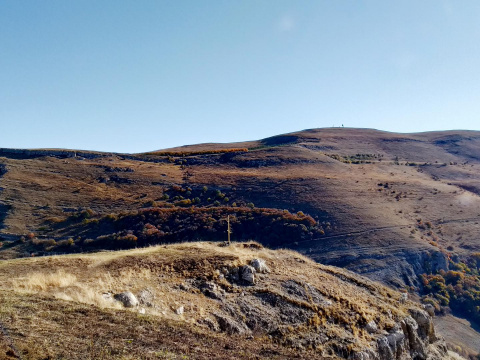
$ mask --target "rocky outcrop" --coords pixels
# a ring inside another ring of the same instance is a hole
[[[220,330],[229,334],[243,334],[248,333],[250,332],[248,328],[243,324],[226,315],[218,313],[215,313],[214,315],[218,323]]]
[[[321,263],[346,268],[360,274],[364,274],[373,280],[386,283],[396,288],[400,288],[406,285],[420,287],[419,275],[426,273],[434,273],[441,270],[448,271],[449,267],[447,255],[439,250],[430,250],[406,249],[388,254],[376,254],[359,252],[348,256],[341,252],[330,251],[326,248],[325,251],[319,251],[312,257],[317,261]],[[378,266],[380,262],[385,262],[385,266]],[[371,262],[371,266],[365,265]]]
[[[410,311],[410,315],[397,324],[389,333],[377,339],[377,351],[370,350],[359,352],[354,358],[365,360],[369,359],[388,360],[413,359],[417,360],[430,359],[443,359],[447,352],[447,348],[443,339],[436,336],[431,316],[425,311],[413,307]]]
[[[126,271],[141,271],[141,276],[133,277],[128,281],[129,288],[114,288],[102,294],[102,305],[117,308],[120,302],[127,311],[145,315],[137,318],[149,321],[157,317],[167,319],[171,325],[178,321],[189,327],[194,325],[203,328],[194,331],[216,339],[231,337],[210,333],[219,332],[235,335],[232,341],[248,347],[259,340],[261,345],[272,344],[277,348],[305,359],[339,358],[369,360],[440,359],[445,353],[445,343],[436,335],[430,314],[420,305],[407,298],[398,292],[343,269],[321,265],[290,251],[259,250],[255,244],[234,243],[227,247],[212,243],[187,244],[155,247],[151,252],[120,253],[113,262],[105,263],[105,254],[98,255],[104,269],[122,274]],[[80,261],[69,263],[71,257],[66,257],[62,266],[83,267],[92,274],[82,279],[66,290],[71,294],[79,288],[77,284],[90,284],[101,278],[97,268],[92,269]],[[98,290],[104,292],[102,279]],[[41,270],[48,267],[40,262]],[[19,268],[14,268],[11,273],[16,274]],[[128,316],[133,322],[137,316]]]

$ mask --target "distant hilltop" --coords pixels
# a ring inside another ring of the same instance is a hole
[[[86,158],[94,158],[102,156],[110,156],[115,154],[113,153],[105,153],[93,151],[80,151],[64,149],[22,149],[4,148],[0,148],[0,156],[17,155],[17,157],[24,158],[44,156],[63,157],[73,157],[78,156]]]

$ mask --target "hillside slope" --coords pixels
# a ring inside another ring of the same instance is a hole
[[[398,134],[366,129],[331,128],[306,130],[256,141],[228,144],[199,144],[141,154],[119,154],[66,150],[22,150],[0,149],[0,258],[6,259],[25,256],[124,248],[197,239],[222,240],[226,237],[226,217],[230,216],[234,240],[256,240],[273,248],[291,248],[321,263],[340,266],[393,286],[424,294],[423,274],[432,274],[434,281],[436,272],[463,269],[468,276],[462,283],[439,283],[443,296],[438,302],[445,308],[448,304],[444,295],[454,298],[458,289],[477,278],[480,264],[475,258],[480,251],[478,236],[480,229],[480,133],[473,131],[455,131],[412,134]],[[468,296],[473,296],[473,308],[480,300],[473,285]]]
[[[285,250],[275,251],[264,249],[257,243],[240,243],[227,247],[214,243],[187,243],[134,250],[12,260],[0,262],[0,298],[2,302],[0,313],[2,358],[42,359],[47,358],[102,359],[245,359],[258,358],[293,359],[350,358],[367,359],[422,358],[439,359],[446,355],[445,343],[435,333],[431,317],[416,304],[403,298],[401,294],[345,270],[318,264],[294,252]],[[116,295],[126,291],[134,293],[139,303],[125,309]]]
[[[179,156],[146,154],[130,155],[59,151],[0,151],[2,170],[0,201],[4,231],[14,237],[3,236],[7,240],[30,232],[56,239],[74,236],[55,224],[74,213],[87,209],[101,215],[131,211],[150,206],[208,206],[225,206],[253,204],[262,208],[287,209],[294,214],[301,211],[313,217],[324,232],[323,237],[316,234],[300,239],[283,239],[282,246],[293,248],[319,261],[341,266],[394,285],[418,285],[416,274],[424,272],[425,264],[434,269],[446,267],[445,254],[465,256],[480,249],[476,236],[480,230],[479,174],[480,133],[463,131],[414,134],[396,134],[364,129],[336,129],[311,130],[274,137],[260,141],[235,144],[210,144],[171,149],[167,153],[184,152]],[[227,152],[227,150],[249,147],[249,151]],[[3,256],[18,256],[7,248]],[[267,243],[274,247],[276,238]],[[187,199],[185,204],[179,204],[179,199]],[[209,188],[205,194],[200,190],[205,187]],[[199,203],[187,201],[199,198]],[[216,199],[219,191],[224,197]]]

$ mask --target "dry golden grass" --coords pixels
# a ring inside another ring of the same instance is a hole
[[[181,328],[187,326],[190,331],[202,333],[208,339],[215,334],[204,325],[204,319],[214,319],[213,314],[225,312],[224,305],[234,306],[241,299],[254,306],[271,297],[287,309],[295,309],[303,314],[310,314],[304,322],[281,325],[286,337],[279,339],[300,338],[314,334],[324,334],[329,339],[301,356],[305,358],[316,358],[335,357],[338,351],[345,356],[369,347],[376,336],[365,332],[364,325],[373,319],[382,330],[389,330],[408,314],[408,309],[416,306],[411,302],[399,304],[400,294],[390,289],[342,269],[321,265],[302,255],[290,250],[272,250],[264,248],[256,243],[235,243],[227,247],[208,242],[197,242],[122,251],[11,260],[0,262],[0,294],[18,299],[42,299],[40,303],[51,302],[48,309],[41,305],[43,310],[36,313],[39,326],[44,326],[53,319],[60,319],[64,310],[57,309],[90,307],[93,316],[102,318],[121,309],[118,303],[106,299],[103,295],[107,292],[113,294],[127,290],[137,294],[144,289],[149,289],[154,296],[153,307],[142,306],[146,311],[145,315],[135,314],[137,307],[125,312],[140,317],[136,320],[125,314],[130,328],[144,327],[147,320],[149,326],[163,321]],[[265,259],[272,272],[261,276],[255,286],[239,286],[219,277],[219,270],[247,264],[254,258]],[[198,280],[212,281],[226,290],[225,298],[221,301],[210,298],[193,286],[188,291],[180,290],[179,285]],[[251,353],[245,350],[251,346],[269,346],[273,344],[266,333],[259,333],[251,345],[241,336],[236,338],[244,350],[238,358],[251,358]],[[290,281],[303,286],[308,298],[300,298],[286,292],[283,284]],[[310,286],[332,305],[321,305],[313,299]],[[277,305],[270,307],[264,302],[261,309],[274,317]],[[3,318],[9,318],[15,311],[5,309]],[[178,354],[178,349],[171,346],[164,351]],[[176,311],[182,305],[185,313],[178,315]],[[124,347],[116,343],[109,351]],[[288,345],[278,352],[293,350]],[[137,349],[144,356],[146,349]],[[12,322],[21,321],[14,315]],[[267,359],[276,356],[264,355]],[[11,309],[18,305],[10,304]],[[103,354],[97,349],[96,354]]]
[[[255,150],[239,156],[230,162],[217,161],[209,155],[210,162],[180,166],[174,163],[151,163],[114,156],[83,160],[43,157],[30,159],[0,158],[9,171],[0,179],[0,201],[11,206],[4,221],[0,219],[7,232],[24,235],[32,231],[41,236],[39,229],[45,227],[45,234],[61,238],[81,235],[57,228],[60,220],[70,215],[64,208],[90,208],[102,214],[139,209],[146,201],[161,198],[164,189],[172,184],[225,189],[233,196],[255,202],[257,198],[280,207],[301,209],[306,206],[323,221],[332,222],[330,229],[326,229],[327,240],[286,245],[309,255],[316,260],[339,264],[399,286],[404,282],[400,271],[410,265],[403,259],[415,252],[445,249],[450,246],[459,256],[478,249],[477,235],[480,230],[478,218],[480,199],[474,192],[480,188],[478,177],[478,161],[474,160],[479,148],[478,132],[458,132],[415,134],[395,134],[363,129],[324,129],[307,131],[253,143],[222,145],[208,144],[177,149],[181,151],[209,151],[221,148],[285,145],[282,141],[291,138],[295,141],[289,145]],[[153,286],[158,297],[166,299],[158,312],[171,316],[171,304],[182,301],[172,287],[186,276],[174,266],[184,251],[200,252],[191,256],[200,261],[211,259],[210,244],[189,245],[185,244],[163,250],[161,247],[124,252],[22,260],[15,263],[0,263],[0,289],[13,289],[12,280],[17,280],[18,291],[61,297],[76,302],[101,305],[101,300],[94,300],[104,291],[138,290],[143,286]],[[371,300],[369,286],[343,287],[337,282],[342,277],[355,284],[351,274],[322,267],[318,274],[316,264],[297,255],[297,266],[288,265],[287,253],[259,250],[258,255],[276,263],[274,275],[278,281],[292,274],[315,284],[334,302],[342,302],[342,306],[334,311],[340,317],[349,317],[341,311],[346,308],[367,320],[375,316],[378,307],[386,327],[389,310],[394,315],[403,311],[387,300]],[[249,250],[235,247],[229,250],[218,248],[214,252],[224,263],[241,264],[249,260]],[[36,272],[42,277],[61,269],[67,274],[76,277],[76,281],[64,287],[33,281]],[[344,164],[325,155],[351,156],[357,154],[382,154],[382,160],[371,164]],[[99,182],[99,178],[109,176],[104,167],[118,167],[134,170],[118,175],[132,182],[128,184],[106,184]],[[25,244],[10,245],[6,240],[0,252],[1,259],[30,255]],[[425,223],[431,222],[440,240],[434,242],[422,231],[411,232],[420,216]],[[197,302],[193,293],[190,301],[199,307],[198,313],[208,313],[215,305],[207,301]],[[398,276],[391,278],[381,276],[395,264],[399,270]],[[378,294],[395,299],[396,294],[379,287]],[[258,167],[247,166],[253,161],[265,164]],[[379,189],[378,183],[389,184],[389,189]],[[141,273],[143,268],[151,271],[150,277]],[[304,273],[316,273],[313,280]],[[401,165],[393,163],[397,156]],[[417,165],[404,166],[407,161]],[[144,283],[136,280],[146,276]],[[143,263],[133,268],[135,261]]]
[[[367,322],[373,319],[385,328],[392,326],[391,316],[398,318],[405,314],[406,307],[399,305],[396,299],[399,295],[393,291],[359,277],[347,271],[317,264],[310,259],[290,250],[282,250],[274,251],[263,248],[252,248],[241,243],[235,243],[229,247],[222,247],[217,243],[201,242],[152,247],[134,250],[13,260],[2,263],[0,269],[5,270],[0,276],[1,283],[0,288],[8,288],[19,292],[23,292],[94,305],[103,308],[118,308],[118,303],[105,299],[104,293],[116,293],[128,290],[136,293],[146,288],[151,289],[156,299],[157,308],[146,310],[151,314],[171,318],[179,318],[172,310],[183,305],[191,323],[218,309],[218,303],[208,298],[200,297],[196,294],[178,291],[176,287],[186,279],[201,276],[216,278],[215,271],[223,266],[233,267],[246,264],[254,258],[264,258],[271,268],[272,272],[262,284],[263,291],[281,296],[275,289],[280,282],[292,279],[309,282],[334,304],[323,310],[307,303],[298,303],[299,306],[309,308],[325,317],[334,317],[342,323],[350,323],[353,315],[359,321]],[[245,292],[258,291],[253,288],[245,288]]]
[[[24,290],[30,292],[48,292],[54,289],[63,288],[71,286],[76,283],[77,279],[74,275],[65,273],[63,270],[59,270],[54,273],[41,273],[37,272],[29,274],[24,278],[21,278],[13,280],[13,288],[16,290]]]

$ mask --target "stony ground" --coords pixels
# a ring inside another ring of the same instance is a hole
[[[320,265],[297,253],[285,250],[268,250],[256,243],[238,243],[228,247],[213,243],[187,243],[126,251],[10,260],[0,262],[0,321],[2,325],[2,350],[5,356],[32,359],[57,358],[191,359],[268,358],[345,358],[353,356],[376,356],[387,360],[396,352],[411,356],[419,352],[437,359],[445,350],[442,340],[435,336],[429,315],[399,293],[342,269]]]

